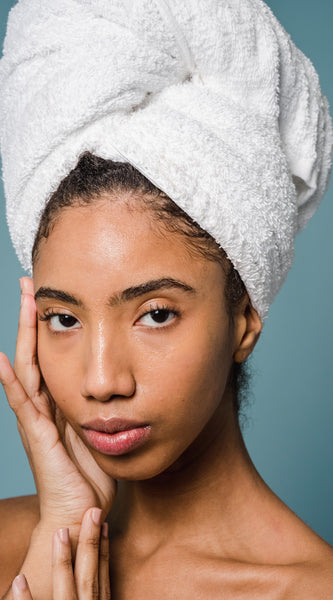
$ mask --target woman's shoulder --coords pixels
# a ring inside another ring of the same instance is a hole
[[[301,522],[301,529],[292,532],[295,534],[293,552],[291,556],[294,560],[289,560],[289,564],[277,568],[276,572],[283,575],[282,579],[288,592],[285,595],[286,599],[302,599],[307,600],[328,599],[333,598],[333,547],[311,529],[305,523]]]
[[[222,590],[226,599],[237,598],[245,600],[273,598],[277,600],[333,600],[333,547],[310,530],[310,534],[298,537],[299,549],[288,555],[284,553],[279,554],[272,560],[243,560],[233,557],[213,556],[209,558],[205,552],[206,561],[198,552],[196,557],[198,572],[200,572],[200,585],[204,584],[205,589],[209,591],[208,598],[219,598]]]
[[[272,591],[272,597],[280,598],[284,600],[328,600],[333,598],[333,547],[306,526],[306,531],[305,535],[296,536],[296,542],[300,545],[298,549],[294,548],[292,552],[285,561],[282,554],[280,559],[269,564],[253,565],[252,578],[257,579],[258,591],[258,598],[267,598],[264,592],[261,597],[258,590],[266,588]]]
[[[252,600],[253,596],[259,599],[272,598],[287,600],[328,600],[333,598],[333,548],[321,539],[309,552],[307,558],[303,557],[305,553],[300,551],[299,558],[291,562],[270,564],[236,564],[222,567],[222,573],[230,578],[231,589],[234,581],[244,590],[244,600]],[[252,597],[251,590],[256,592]],[[238,577],[235,576],[238,571]]]
[[[271,568],[271,576],[274,583],[272,587],[277,593],[276,597],[285,600],[328,600],[333,598],[333,549],[330,553],[308,562],[274,567]]]
[[[6,592],[11,582],[16,575],[23,562],[29,546],[31,535],[39,519],[39,505],[37,495],[31,495],[0,500],[0,562],[1,566],[0,581],[0,598]]]
[[[279,600],[331,600],[333,596],[333,550],[326,557],[322,556],[315,560],[297,564],[273,565],[258,565],[226,561],[220,561],[219,565],[215,564],[206,582],[207,590],[210,586],[210,598],[219,598],[222,590],[226,599],[238,598],[244,600],[265,600],[270,597]]]

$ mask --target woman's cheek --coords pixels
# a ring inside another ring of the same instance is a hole
[[[78,358],[71,349],[72,344],[67,342],[70,340],[60,340],[56,339],[58,336],[51,337],[50,333],[41,328],[38,332],[38,358],[40,370],[44,381],[49,392],[52,397],[57,404],[61,405],[65,402],[67,396],[72,397],[75,389],[78,384],[78,377],[79,365]]]
[[[206,327],[191,328],[190,334],[178,340],[174,346],[170,345],[167,352],[162,356],[158,354],[151,356],[146,368],[142,372],[141,382],[145,390],[150,390],[146,397],[154,397],[153,410],[164,410],[170,427],[183,429],[184,423],[191,423],[194,431],[201,428],[212,415],[220,403],[227,381],[232,361],[232,355],[230,342],[227,329],[224,336],[217,335],[218,327],[211,331]]]

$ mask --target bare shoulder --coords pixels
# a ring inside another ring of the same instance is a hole
[[[309,536],[302,536],[299,540],[299,551],[294,553],[291,559],[282,555],[277,559],[271,562],[242,561],[218,557],[205,561],[206,568],[202,569],[203,562],[199,556],[198,569],[200,573],[200,582],[209,593],[206,597],[220,599],[222,589],[225,600],[254,600],[316,600],[333,600],[333,548],[312,531]]]
[[[331,600],[333,597],[333,550],[325,557],[320,557],[316,560],[301,564],[282,567],[276,569],[274,574],[276,582],[276,589],[279,589],[280,593],[277,598],[285,600]]]
[[[333,549],[331,546],[327,551],[326,556],[319,557],[318,560],[309,565],[306,565],[307,579],[309,583],[309,590],[311,590],[311,595],[309,596],[309,600],[320,598],[324,600],[333,598]]]
[[[285,569],[286,581],[288,592],[286,599],[294,599],[315,600],[319,599],[324,600],[333,598],[333,547],[321,538],[313,531],[306,526],[305,534],[297,539],[300,547],[300,560],[295,562]]]
[[[299,561],[296,556],[295,561],[286,564],[260,565],[253,567],[250,579],[257,582],[257,597],[261,599],[271,598],[275,600],[329,600],[333,599],[333,548],[314,534],[314,544],[309,546],[308,552],[300,552]],[[259,592],[263,592],[261,596]]]
[[[222,561],[219,569],[215,568],[210,580],[205,583],[211,586],[210,598],[220,598],[221,590],[223,590],[225,600],[232,600],[236,598],[240,600],[296,600],[333,600],[333,550],[330,556],[305,563],[282,565],[257,565],[242,563],[233,563]]]
[[[37,496],[24,496],[0,500],[0,562],[1,566],[0,575],[0,598],[6,592],[16,574],[23,563],[29,545],[32,532],[39,520],[39,508]]]
[[[269,598],[276,600],[332,600],[333,596],[333,550],[328,548],[326,553],[321,554],[309,561],[292,564],[280,565],[242,565],[239,569],[238,586],[243,578],[243,589],[244,600],[255,598],[265,600]],[[235,575],[232,569],[227,575]],[[232,589],[231,582],[236,580],[231,576],[230,584]],[[233,598],[232,592],[229,598]],[[238,597],[243,598],[242,594]]]

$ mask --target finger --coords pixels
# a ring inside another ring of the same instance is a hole
[[[110,561],[109,550],[108,523],[104,522],[102,526],[101,537],[100,542],[99,565],[99,600],[111,600],[110,578],[109,573],[109,565]]]
[[[0,352],[0,380],[3,386],[10,406],[18,418],[17,411],[16,402],[21,403],[26,401],[26,395],[22,385],[18,380],[14,371],[6,355]],[[25,449],[28,450],[29,446],[26,434],[20,422],[18,420],[18,429]]]
[[[54,600],[77,600],[72,563],[71,547],[69,536],[69,530],[66,528],[61,528],[55,532],[53,539],[52,564],[53,599]]]
[[[27,581],[24,575],[20,574],[13,580],[12,587],[12,592],[13,600],[33,600]]]
[[[49,426],[49,422],[46,417],[39,412],[25,391],[21,383],[17,377],[6,355],[0,352],[0,380],[3,386],[10,406],[16,415],[20,424],[24,431],[30,443],[32,441],[42,442],[44,437],[48,437],[50,444],[56,441],[54,432],[51,440],[50,436],[51,430]]]
[[[33,282],[31,278],[27,277],[22,277],[20,283],[22,292],[18,334],[17,339],[14,368],[26,392],[32,400],[38,410],[52,420],[52,412],[51,401],[46,387],[43,383],[39,367],[37,353],[37,310],[34,295]]]
[[[14,364],[14,368],[27,394],[32,397],[38,392],[40,384],[40,378],[37,357],[37,338],[36,315],[36,306],[34,298],[31,294],[24,293],[21,297],[21,304],[16,348],[16,352]]]
[[[99,598],[99,579],[98,575],[99,569],[99,555],[100,539],[102,516],[102,510],[98,508],[91,508],[85,514],[81,526],[76,556],[74,573],[77,593],[80,600],[94,600]]]
[[[25,420],[32,416],[37,417],[39,413],[26,393],[22,385],[12,367],[7,356],[0,352],[0,380],[4,388],[10,406],[23,425]]]
[[[20,278],[20,286],[22,293],[27,293],[33,295],[34,295],[34,287],[32,278],[25,276]]]

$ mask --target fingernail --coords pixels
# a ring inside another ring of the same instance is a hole
[[[13,586],[19,591],[23,591],[27,589],[27,582],[25,576],[22,574],[18,574],[13,581]]]
[[[93,522],[97,525],[101,525],[102,515],[102,510],[98,508],[95,508],[93,509],[91,514]]]
[[[22,294],[26,293],[27,288],[26,284],[25,277],[21,277],[19,280],[21,292]]]
[[[62,528],[57,531],[59,538],[61,542],[66,544],[69,543],[69,532],[68,528]]]
[[[106,522],[104,522],[102,526],[102,535],[104,538],[108,538],[108,523]]]

